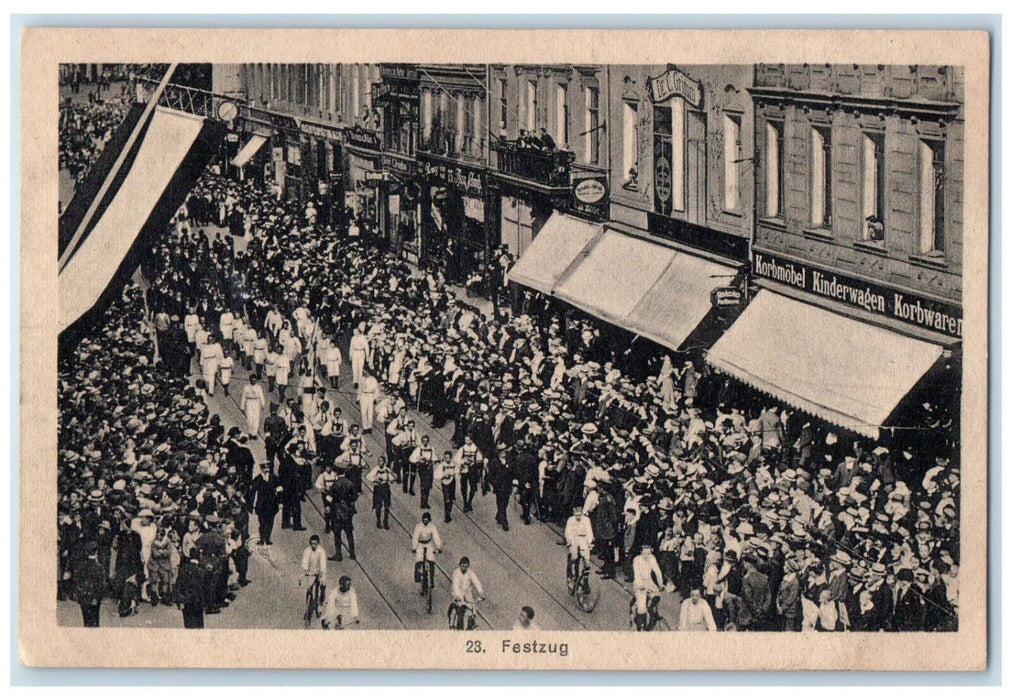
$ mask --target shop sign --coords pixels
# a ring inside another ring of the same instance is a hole
[[[381,136],[380,132],[376,131],[367,130],[359,125],[357,125],[347,132],[347,140],[350,145],[373,150],[379,150],[381,146]]]
[[[409,64],[385,64],[380,66],[380,73],[381,77],[399,78],[405,80],[418,80],[419,76],[419,72],[416,68],[412,68]]]
[[[485,220],[484,201],[478,198],[465,196],[463,199],[464,207],[464,213],[465,217],[481,222]]]
[[[734,308],[740,306],[744,300],[744,293],[740,288],[727,286],[728,287],[719,287],[711,291],[711,305],[718,308]]]
[[[701,84],[683,73],[675,69],[671,69],[656,78],[649,78],[649,87],[652,100],[656,103],[663,102],[675,95],[683,98],[694,107],[698,107],[701,101],[702,93]]]
[[[384,155],[382,162],[384,169],[400,174],[409,176],[413,174],[414,166],[413,161],[403,159]]]
[[[607,218],[608,202],[607,197],[608,191],[607,180],[604,176],[597,175],[590,177],[574,177],[572,183],[572,200],[570,204],[571,212],[596,220],[602,220]]]
[[[574,183],[574,196],[580,201],[589,204],[593,204],[598,202],[606,196],[607,190],[603,182],[598,179],[585,179]]]
[[[336,128],[327,127],[320,125],[302,122],[302,132],[306,135],[326,139],[337,139],[340,135],[340,130]]]
[[[226,140],[231,143],[237,143],[239,140],[239,136],[236,132],[231,132],[226,135]]]
[[[378,171],[367,171],[364,173],[365,177],[365,182],[374,184],[387,181],[388,177],[387,173]]]
[[[420,162],[420,169],[423,175],[431,179],[439,180],[446,184],[467,192],[475,194],[482,194],[484,190],[482,174],[476,170],[460,166],[450,166],[438,163]]]
[[[288,147],[288,163],[297,166],[301,164],[301,149],[299,145],[289,144]]]
[[[794,261],[778,258],[766,253],[756,252],[753,257],[752,270],[756,277],[772,280],[797,289],[884,317],[896,319],[955,338],[962,338],[963,321],[961,308],[955,305],[936,301],[874,283],[861,280]]]

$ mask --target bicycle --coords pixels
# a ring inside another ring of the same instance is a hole
[[[429,552],[434,552],[439,550],[434,550],[428,547],[424,547],[422,561],[416,563],[416,572],[417,570],[417,564],[424,564],[421,568],[421,575],[417,577],[420,584],[420,593],[426,600],[426,612],[431,615],[432,609],[432,597],[435,584],[435,561],[429,557]]]
[[[575,597],[579,608],[586,613],[591,613],[596,606],[600,593],[595,596],[590,586],[590,566],[583,556],[578,556],[574,564],[569,565],[570,560],[567,559],[567,584],[570,595]]]
[[[636,631],[657,631],[664,632],[671,631],[671,627],[667,620],[659,611],[659,603],[661,599],[659,595],[652,595],[649,600],[647,606],[647,620],[641,625],[637,620],[636,597],[631,598],[629,606],[629,620],[630,628]]]
[[[324,586],[321,582],[319,574],[313,574],[313,581],[306,590],[306,610],[304,614],[303,619],[306,628],[309,628],[313,623],[314,618],[318,619],[322,616],[322,612],[321,608],[324,600]],[[300,582],[300,587],[303,580],[309,575],[305,573]]]
[[[448,611],[448,623],[449,629],[458,630],[472,630],[477,627],[476,616],[477,614],[473,604],[466,601],[457,600],[450,604]],[[478,602],[485,598],[477,598]]]

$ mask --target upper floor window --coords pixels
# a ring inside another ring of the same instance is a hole
[[[811,129],[811,165],[810,169],[811,177],[810,190],[811,194],[810,211],[810,223],[814,226],[829,230],[832,226],[832,148],[831,131],[828,127],[816,126]]]
[[[526,128],[530,132],[535,132],[537,125],[537,109],[538,105],[537,98],[537,82],[534,80],[526,80]]]
[[[598,163],[600,155],[599,150],[600,109],[599,102],[599,88],[588,86],[585,90],[586,126],[585,156],[588,163]]]
[[[741,165],[741,144],[740,140],[741,126],[741,115],[725,113],[723,119],[724,167],[724,211],[733,212],[738,210],[740,203],[740,188],[739,173]]]
[[[507,80],[503,78],[498,80],[499,124],[499,130],[505,130],[507,126],[508,111],[507,88]]]
[[[569,136],[569,115],[567,95],[567,85],[558,83],[555,87],[555,97],[556,117],[555,132],[557,139],[557,146],[564,148],[568,148]]]
[[[623,100],[622,139],[622,174],[624,187],[635,189],[638,181],[638,169],[639,155],[637,125],[638,121],[638,103]]]
[[[942,253],[945,249],[944,205],[945,183],[944,145],[942,141],[931,140],[920,140],[918,144],[919,179],[920,249],[920,253]]]
[[[772,218],[783,217],[783,191],[784,159],[783,155],[784,135],[784,126],[782,122],[766,121],[765,138],[766,143],[765,156],[765,216]]]
[[[864,133],[863,138],[862,161],[862,194],[864,225],[863,240],[873,242],[883,242],[885,237],[885,172],[884,135],[880,133]]]

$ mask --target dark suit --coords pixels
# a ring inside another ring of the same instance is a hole
[[[335,558],[340,562],[343,558],[341,547],[341,534],[344,533],[347,541],[347,546],[350,558],[356,559],[353,531],[353,517],[356,511],[355,504],[358,495],[353,484],[346,476],[342,475],[337,480],[332,487],[331,491],[333,500],[331,528],[334,536],[335,552]]]
[[[782,630],[787,631],[801,631],[802,613],[800,591],[800,581],[796,575],[785,576],[781,582],[777,598],[777,606],[783,618]]]
[[[252,482],[251,489],[250,510],[257,513],[261,541],[266,544],[271,544],[271,534],[279,507],[279,495],[276,490],[280,485],[279,479],[272,475],[269,480],[265,479],[263,474],[259,474]]]
[[[905,593],[895,596],[892,617],[892,631],[922,631],[924,627],[925,610],[923,601],[911,585]]]
[[[275,469],[279,466],[275,462],[275,457],[280,455],[281,449],[288,439],[288,430],[287,426],[282,418],[276,414],[272,414],[265,419],[263,427],[265,438],[265,445],[267,460]]]
[[[751,570],[742,578],[742,597],[745,607],[743,623],[747,629],[760,629],[770,606],[771,598],[767,577],[763,574],[756,570]]]
[[[81,561],[74,573],[75,585],[74,598],[81,608],[84,627],[99,627],[100,608],[106,585],[106,579],[105,570],[96,557],[88,557]]]

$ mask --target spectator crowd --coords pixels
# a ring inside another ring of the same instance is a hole
[[[187,566],[210,592],[200,609],[218,610],[245,579],[248,497],[254,466],[242,434],[226,435],[202,399],[241,365],[263,380],[271,409],[298,438],[296,458],[316,469],[337,457],[347,424],[317,390],[338,383],[343,350],[347,346],[363,416],[361,431],[384,430],[395,475],[407,491],[415,433],[405,443],[407,405],[429,415],[434,429],[453,421],[457,458],[443,455],[435,486],[459,481],[466,508],[473,507],[474,491],[494,495],[498,524],[509,529],[508,502],[516,490],[524,519],[563,524],[576,505],[590,518],[602,575],[633,577],[633,558],[646,547],[655,552],[667,590],[706,603],[719,630],[952,630],[958,622],[959,468],[953,428],[942,418],[906,435],[873,443],[779,404],[709,370],[704,363],[657,348],[629,354],[628,345],[601,323],[533,293],[520,293],[504,318],[487,318],[457,298],[436,264],[420,271],[345,231],[319,230],[303,208],[208,170],[142,268],[149,287],[131,286],[105,317],[105,326],[60,363],[60,492],[61,574],[65,594],[88,581],[72,572],[97,559],[126,615],[143,600],[187,600]],[[191,355],[199,358],[201,381],[189,382]],[[228,227],[232,235],[207,235],[211,223]],[[251,438],[260,430],[259,408],[247,427]],[[288,437],[274,449],[289,450]]]

